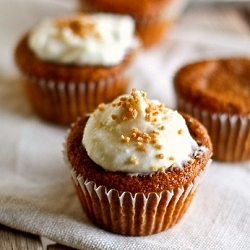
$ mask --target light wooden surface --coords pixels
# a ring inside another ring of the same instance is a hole
[[[42,250],[42,244],[39,236],[34,235],[22,232],[8,228],[2,225],[0,225],[0,249],[7,250],[20,250],[24,249],[31,250]]]
[[[68,247],[57,244],[51,244],[47,246],[43,246],[41,240],[39,236],[20,231],[6,227],[7,226],[0,225],[0,250],[73,250],[73,248]]]

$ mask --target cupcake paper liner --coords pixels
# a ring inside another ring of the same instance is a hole
[[[116,77],[109,77],[105,79],[101,79],[96,82],[92,81],[88,82],[65,82],[61,81],[57,82],[52,80],[37,79],[36,77],[26,77],[24,84],[24,88],[28,98],[35,112],[42,118],[49,121],[61,124],[67,125],[76,120],[77,117],[93,111],[100,103],[104,102],[106,103],[111,101],[120,95],[125,93],[129,82],[129,75],[127,71]]]
[[[129,192],[123,192],[121,195],[118,190],[112,189],[108,191],[105,186],[97,186],[95,182],[86,180],[74,170],[68,160],[65,149],[64,152],[64,158],[65,162],[68,166],[83,208],[89,219],[96,225],[105,230],[118,234],[133,236],[139,236],[155,234],[173,226],[181,219],[194,195],[195,191],[202,180],[207,168],[211,161],[210,159],[205,167],[193,180],[193,181],[181,187],[177,187],[172,190],[165,190],[160,193],[150,192],[147,196],[142,193],[137,193],[134,195]]]
[[[198,107],[178,96],[177,101],[178,110],[188,113],[199,120],[207,129],[211,139],[213,146],[213,158],[220,161],[234,162],[241,161],[245,161],[250,159],[250,117],[246,117],[235,115],[231,115],[223,113],[212,113],[206,110],[204,110]]]

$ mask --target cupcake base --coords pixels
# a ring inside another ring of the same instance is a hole
[[[158,193],[151,192],[146,196],[140,192],[133,195],[129,192],[124,192],[121,194],[115,189],[108,190],[103,186],[97,187],[96,182],[86,180],[81,176],[77,176],[76,171],[71,170],[71,175],[75,183],[75,186],[83,208],[90,220],[102,229],[118,234],[130,236],[144,236],[158,233],[174,226],[182,217],[190,203],[197,187],[202,180],[206,167],[205,167],[192,182],[182,187],[177,188],[171,191],[164,191],[158,194]]]
[[[46,81],[42,79],[37,79],[34,77],[27,77],[23,84],[24,90],[33,109],[40,117],[48,121],[63,125],[67,125],[74,121],[79,117],[91,112],[102,102],[108,103],[118,96],[125,93],[129,82],[129,76],[123,72],[123,74],[116,77],[110,77],[106,79],[102,79],[97,82],[73,82],[67,83],[60,81],[59,82],[53,81]]]

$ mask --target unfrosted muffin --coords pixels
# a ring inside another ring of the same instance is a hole
[[[71,16],[60,17],[43,21],[37,25],[21,38],[16,47],[15,52],[15,60],[18,67],[24,76],[24,88],[28,98],[32,106],[38,115],[49,121],[61,124],[69,124],[77,119],[77,117],[94,110],[99,103],[111,101],[118,96],[126,92],[127,86],[129,82],[129,69],[134,58],[138,45],[138,41],[135,37],[134,31],[135,27],[133,19],[129,16],[109,14],[78,14]]]
[[[177,20],[182,12],[188,1],[189,0],[142,0],[138,1],[132,0],[121,0],[117,1],[111,0],[79,0],[83,10],[107,12],[127,14],[131,15],[135,19],[136,23],[136,28],[139,35],[143,43],[144,47],[149,47],[156,44],[160,41],[173,25]]]
[[[167,108],[160,102],[153,100],[148,100],[145,93],[133,89],[131,95],[124,95],[115,99],[112,103],[100,105],[90,116],[79,119],[70,129],[65,145],[65,161],[69,166],[81,202],[84,210],[92,222],[104,229],[118,234],[138,236],[154,234],[162,231],[175,225],[184,214],[207,167],[212,153],[212,146],[206,130],[198,121],[187,115],[183,116],[176,112]]]
[[[174,78],[174,84],[177,96],[177,104],[180,111],[189,113],[203,123],[207,129],[212,141],[214,149],[214,158],[218,160],[231,162],[249,160],[250,158],[250,59],[246,58],[221,58],[217,59],[200,61],[188,64],[179,69]]]

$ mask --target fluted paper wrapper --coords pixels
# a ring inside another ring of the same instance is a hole
[[[217,113],[211,113],[196,106],[184,100],[180,96],[177,99],[178,110],[188,113],[199,120],[207,129],[211,139],[213,146],[213,158],[220,161],[234,162],[241,161],[245,161],[250,159],[250,117],[244,117],[236,115],[232,115]]]
[[[201,181],[211,160],[208,161],[207,165],[192,181],[184,186],[171,190],[165,190],[160,193],[150,192],[147,196],[142,193],[137,193],[133,195],[129,192],[123,192],[121,195],[118,190],[112,189],[108,191],[104,186],[97,186],[95,182],[91,181],[85,180],[83,176],[77,174],[69,162],[66,151],[64,149],[64,159],[70,170],[71,175],[74,181],[75,185],[80,201],[85,212],[91,221],[102,229],[118,234],[133,236],[142,236],[154,234],[162,231],[175,225],[180,220],[191,201],[197,187]]]
[[[128,69],[114,77],[110,77],[96,81],[84,82],[65,82],[61,81],[57,82],[52,80],[48,81],[34,77],[26,77],[23,82],[25,91],[32,107],[39,116],[44,119],[51,122],[67,125],[73,122],[80,116],[93,111],[100,103],[104,102],[106,103],[111,101],[120,95],[125,93],[129,82],[130,69]]]

